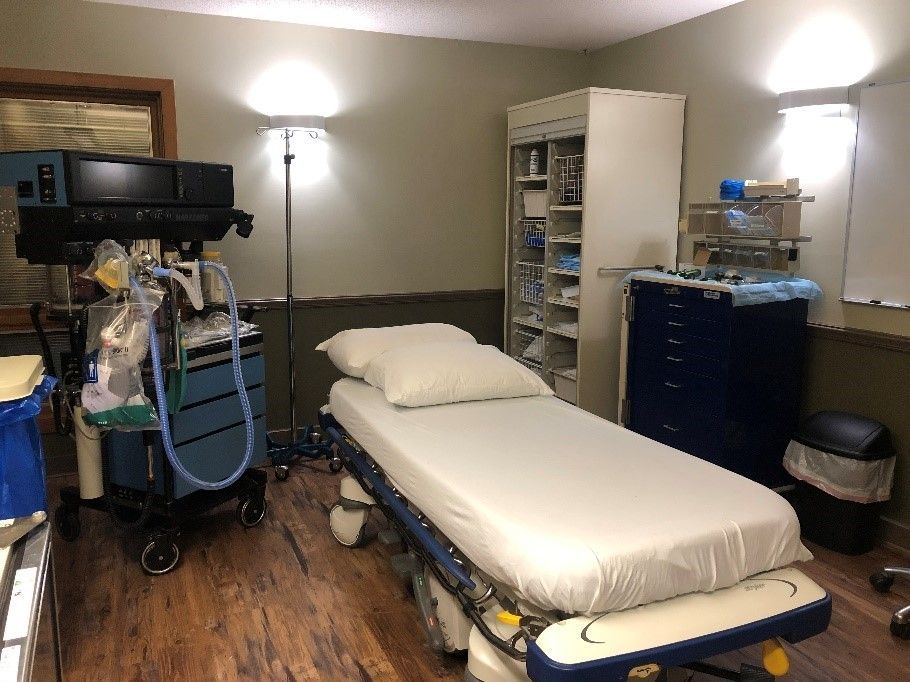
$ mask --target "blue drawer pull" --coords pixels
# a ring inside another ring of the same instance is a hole
[[[671,356],[666,356],[666,359],[675,362],[684,362],[684,359]]]
[[[671,326],[678,327],[684,327],[687,325],[684,323],[675,322],[671,321],[668,321],[667,324]]]
[[[680,428],[673,427],[669,425],[663,423],[662,428],[663,428],[672,432],[678,432]]]
[[[667,338],[668,343],[675,345],[684,345],[684,341],[677,340],[672,338]]]
[[[667,381],[668,382],[664,382],[664,385],[671,388],[676,389],[680,388],[683,386],[681,384],[677,384]]]

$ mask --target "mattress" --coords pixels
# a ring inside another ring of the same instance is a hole
[[[401,492],[483,572],[538,607],[573,614],[619,610],[696,591],[711,591],[736,584],[748,576],[812,557],[799,540],[799,523],[791,506],[773,491],[714,465],[651,440],[581,410],[554,397],[540,396],[411,408],[388,404],[382,392],[362,381],[348,378],[338,381],[331,390],[330,405],[334,417],[384,470]]]

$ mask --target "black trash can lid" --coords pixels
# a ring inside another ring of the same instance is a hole
[[[837,411],[823,411],[811,415],[802,423],[794,440],[807,446],[833,454],[859,460],[873,460],[889,458],[895,454],[889,431],[884,425],[875,420],[855,414]]]

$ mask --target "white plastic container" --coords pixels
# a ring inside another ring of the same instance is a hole
[[[524,218],[547,218],[547,190],[534,190],[526,189],[522,191],[524,207]]]
[[[559,374],[554,374],[555,384],[554,390],[557,397],[574,405],[577,404],[577,381],[570,379]]]

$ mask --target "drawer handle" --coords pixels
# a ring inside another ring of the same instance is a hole
[[[682,345],[686,342],[671,338],[667,338],[668,343],[675,345]]]
[[[668,321],[668,325],[676,327],[686,327],[685,323],[674,322],[672,321]]]
[[[686,307],[685,306],[680,304],[668,303],[668,307],[680,309],[684,309]]]
[[[674,389],[678,389],[682,387],[682,385],[673,383],[668,381],[663,384],[666,386]]]
[[[664,423],[661,427],[672,432],[677,432],[681,429],[665,424]]]
[[[684,362],[684,359],[671,356],[666,356],[666,359],[675,362]]]

